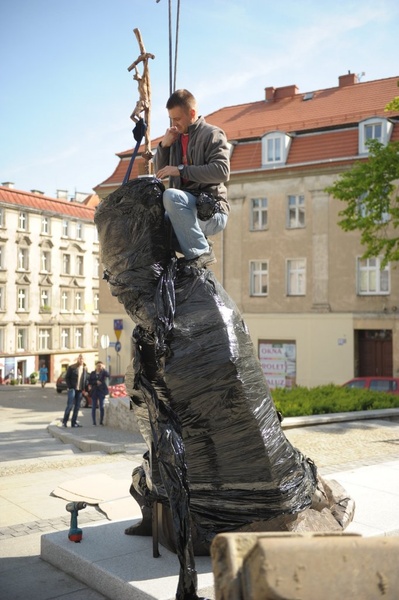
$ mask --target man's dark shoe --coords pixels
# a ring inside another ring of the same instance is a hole
[[[64,423],[61,424],[63,425],[61,426],[66,428],[67,427],[67,423],[62,422]]]
[[[81,427],[83,426],[77,423],[76,423],[71,426],[73,427]]]

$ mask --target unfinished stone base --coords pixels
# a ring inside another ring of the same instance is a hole
[[[327,481],[318,475],[318,483],[317,488],[314,494],[311,507],[299,513],[293,515],[289,514],[279,516],[273,519],[266,521],[257,521],[240,528],[238,532],[289,532],[293,533],[312,532],[343,532],[353,519],[355,508],[355,503],[349,496],[343,487],[337,482],[333,480]]]
[[[375,600],[380,597],[386,600],[397,600],[399,587],[398,553],[399,549],[399,538],[392,537],[368,538],[349,534],[279,533],[263,533],[255,534],[230,533],[218,535],[213,541],[211,553],[215,585],[215,600],[321,600]]]

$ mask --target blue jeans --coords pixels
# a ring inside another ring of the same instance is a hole
[[[199,256],[205,252],[209,251],[209,246],[206,237],[214,235],[224,229],[227,223],[227,215],[223,213],[216,213],[212,218],[207,221],[202,221],[197,218],[196,197],[188,192],[173,188],[168,188],[163,194],[163,202],[165,210],[171,222],[182,253],[187,260],[191,260]]]
[[[67,405],[65,411],[63,420],[63,424],[67,424],[72,407],[73,411],[71,422],[72,427],[76,424],[82,395],[82,390],[68,389],[67,392]]]
[[[98,394],[92,393],[92,419],[94,426],[96,423],[96,415],[97,399],[98,401],[100,412],[100,424],[103,424],[104,414],[104,404],[105,398],[102,394]]]

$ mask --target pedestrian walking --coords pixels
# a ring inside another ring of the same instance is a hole
[[[39,379],[41,383],[42,388],[44,388],[48,380],[48,369],[45,363],[43,362],[39,370]]]
[[[62,423],[63,427],[67,427],[67,424],[72,408],[73,410],[71,422],[71,427],[81,427],[77,420],[83,390],[85,390],[87,385],[87,370],[82,354],[78,356],[77,362],[69,366],[67,370],[65,379],[67,386],[67,404]]]

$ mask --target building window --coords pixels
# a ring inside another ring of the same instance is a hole
[[[62,328],[61,333],[61,348],[64,349],[70,349],[70,328]]]
[[[5,310],[5,286],[0,286],[0,310]]]
[[[78,327],[76,328],[75,329],[75,347],[78,348],[83,348],[83,329],[82,327]]]
[[[69,254],[63,254],[63,274],[68,275],[71,273],[71,258]]]
[[[76,225],[76,239],[79,240],[83,240],[83,225],[81,222],[77,222]]]
[[[4,227],[5,225],[5,212],[3,208],[1,206],[0,209],[0,227]]]
[[[41,222],[41,234],[48,235],[50,234],[50,218],[45,216],[43,216]]]
[[[93,346],[94,348],[98,348],[99,336],[99,331],[98,327],[93,327]]]
[[[27,271],[28,271],[29,267],[29,253],[27,248],[19,248],[18,253],[18,270]]]
[[[268,293],[268,261],[250,261],[250,296],[266,296]]]
[[[306,259],[291,259],[287,261],[287,295],[292,296],[302,296],[306,294]]]
[[[0,352],[4,352],[5,348],[5,328],[0,328]]]
[[[99,242],[98,233],[97,227],[95,227],[91,230],[93,230],[93,241],[94,243],[98,243]]]
[[[99,292],[97,291],[96,290],[93,294],[93,307],[94,311],[98,312],[99,310]]]
[[[17,289],[17,306],[19,311],[26,311],[28,308],[28,292],[26,288],[20,288],[22,287],[18,288]]]
[[[46,273],[50,273],[51,271],[51,253],[48,251],[42,251],[41,256],[41,271]]]
[[[375,207],[374,210],[378,211],[378,218],[373,212],[367,204],[367,199],[368,193],[363,193],[357,200],[357,211],[360,217],[364,218],[371,217],[377,223],[386,223],[390,221],[390,214],[387,212],[380,213],[380,207]]]
[[[71,309],[70,292],[65,290],[62,290],[61,295],[61,311],[66,312],[70,312]]]
[[[81,292],[76,292],[75,295],[75,312],[82,312],[82,296]]]
[[[25,328],[18,328],[17,331],[17,350],[20,351],[27,351],[28,349],[28,330]]]
[[[268,138],[266,142],[267,154],[267,162],[280,162],[282,157],[282,143],[281,136],[274,136]]]
[[[300,195],[288,195],[287,216],[287,228],[303,228],[305,225],[305,201],[304,196]]]
[[[386,146],[389,141],[391,136],[393,125],[388,119],[374,117],[359,123],[359,154],[367,154],[369,151],[367,146],[367,142],[374,139]]]
[[[63,218],[62,225],[62,236],[68,238],[69,236],[69,229],[70,225],[68,220],[64,219]]]
[[[51,330],[49,329],[39,329],[39,350],[47,350],[51,349]]]
[[[76,257],[75,266],[76,264],[75,274],[81,276],[85,275],[84,274],[84,267],[83,269],[84,263],[84,257],[81,255],[77,255]]]
[[[4,245],[0,245],[0,269],[4,269],[5,259],[5,247]]]
[[[40,296],[40,307],[43,309],[49,309],[51,305],[50,289],[48,288],[42,288]]]
[[[358,283],[358,295],[384,295],[389,294],[390,288],[390,272],[389,265],[382,269],[381,264],[382,260],[378,257],[375,257],[366,259],[359,258],[358,261],[357,277]]]
[[[93,277],[95,278],[99,278],[100,264],[99,258],[97,256],[93,256]]]
[[[26,212],[21,211],[19,214],[18,220],[18,224],[19,230],[27,231],[28,227],[28,216]]]
[[[277,131],[269,133],[262,138],[262,166],[273,166],[277,164],[285,164],[288,153],[291,138],[287,135],[281,132],[275,132]]]
[[[264,230],[267,228],[268,220],[268,202],[267,198],[259,198],[251,200],[251,222],[250,226],[252,231],[260,230]]]

